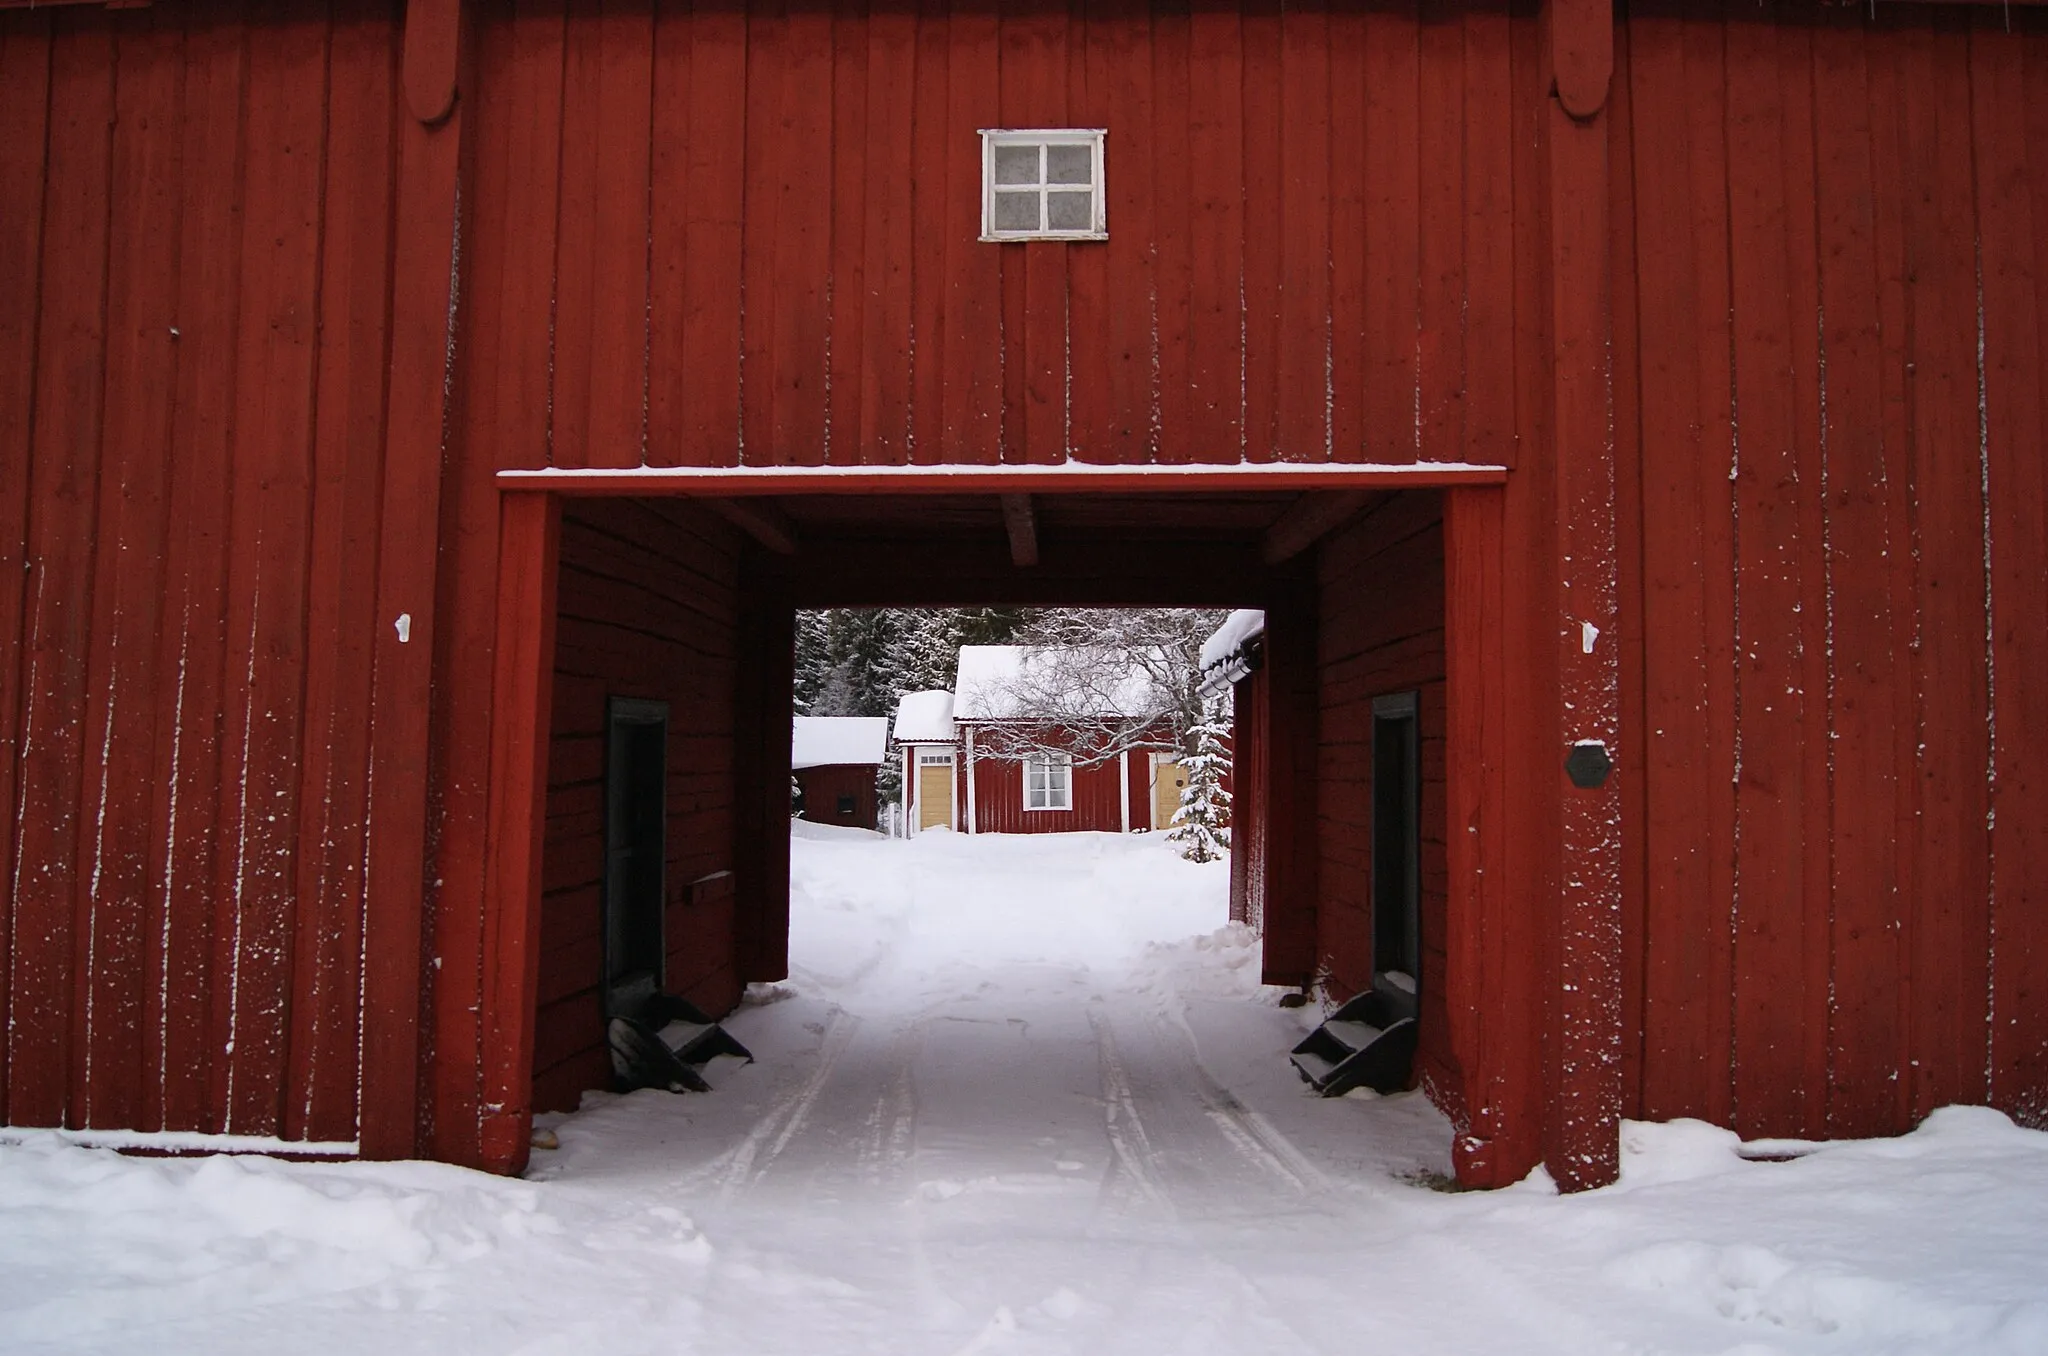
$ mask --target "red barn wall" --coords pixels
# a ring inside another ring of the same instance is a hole
[[[390,4],[290,5],[245,22],[241,6],[198,0],[125,14],[94,8],[0,13],[0,505],[0,609],[0,801],[9,811],[0,846],[1,1123],[220,1132],[332,1141],[358,1138],[358,1086],[388,1087],[386,1048],[361,1042],[362,955],[384,946],[366,890],[372,753],[391,730],[371,726],[373,650],[393,634],[369,583],[407,548],[389,533],[383,495],[399,33]],[[402,973],[420,968],[399,940]]]
[[[1650,1117],[1701,1116],[1752,1134],[1859,1135],[1902,1129],[1944,1102],[1987,1102],[2048,1125],[2048,507],[2048,406],[2048,14],[2016,7],[1796,11],[1637,3],[1629,9],[1616,157],[1615,263],[1628,625],[1628,786],[1631,1110]]]
[[[738,542],[733,528],[693,505],[671,501],[597,500],[569,505],[563,516],[546,822],[534,1064],[536,1110],[573,1109],[582,1090],[610,1086],[602,1007],[604,843],[607,699],[616,695],[668,702],[666,988],[719,1015],[739,998],[734,894],[727,875],[734,867],[734,697],[737,680]]]
[[[482,6],[475,193],[464,200],[481,282],[471,323],[485,352],[511,343],[525,355],[522,421],[500,439],[501,464],[515,467],[933,462],[1458,461],[1513,429],[1505,390],[1465,397],[1466,371],[1492,371],[1517,345],[1511,290],[1509,17],[1504,13],[1334,6],[1060,6],[630,5],[602,18],[498,3]],[[979,127],[1106,127],[1109,240],[1102,244],[981,244]]]
[[[1319,964],[1330,992],[1340,1000],[1370,987],[1372,976],[1372,745],[1374,697],[1416,691],[1420,772],[1420,1033],[1416,1076],[1455,1119],[1462,1120],[1463,1084],[1449,1042],[1448,1005],[1473,1002],[1472,994],[1449,994],[1445,947],[1447,898],[1445,750],[1446,731],[1444,558],[1441,502],[1433,493],[1411,493],[1389,497],[1324,542],[1318,552],[1319,618],[1317,664],[1320,737],[1316,770]]]
[[[873,765],[826,765],[795,770],[794,775],[804,792],[804,819],[819,823],[874,829],[877,822],[875,785],[876,769]],[[854,808],[850,814],[842,815],[837,810],[838,798],[843,795],[853,796]]]

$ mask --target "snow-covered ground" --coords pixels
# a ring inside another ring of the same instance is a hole
[[[1902,1139],[1832,1146],[1781,1163],[1743,1160],[1731,1135],[1698,1124],[1628,1125],[1619,1186],[1560,1199],[1540,1179],[1491,1195],[1438,1192],[1449,1129],[1420,1097],[1308,1097],[1283,1057],[1314,1013],[1284,1009],[1257,982],[1253,939],[1224,925],[1227,868],[1180,863],[1157,836],[889,839],[810,828],[794,844],[792,980],[756,993],[730,1024],[760,1060],[713,1068],[713,1095],[593,1097],[520,1183],[434,1166],[123,1158],[29,1134],[0,1149],[0,1350],[184,1353],[670,1353],[959,1356],[1388,1350],[1421,1353],[2048,1352],[2048,1139],[1984,1110],[1950,1109]]]

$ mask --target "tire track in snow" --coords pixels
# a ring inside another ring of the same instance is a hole
[[[1128,1074],[1111,1028],[1100,1012],[1091,1007],[1086,1015],[1097,1046],[1105,1120],[1105,1132],[1112,1152],[1111,1169],[1102,1183],[1106,1192],[1112,1185],[1120,1169],[1140,1195],[1178,1220],[1179,1212],[1157,1175],[1158,1153],[1138,1112]]]
[[[918,1019],[899,1034],[890,1049],[891,1074],[866,1121],[866,1135],[859,1151],[860,1168],[869,1181],[878,1183],[906,1167],[913,1155],[918,1113],[914,1068],[924,1042],[925,1023]]]
[[[861,1024],[861,1019],[835,1007],[828,1017],[821,1042],[819,1064],[803,1083],[782,1098],[726,1157],[717,1175],[720,1198],[730,1201],[743,1186],[761,1179],[805,1123],[812,1108]]]

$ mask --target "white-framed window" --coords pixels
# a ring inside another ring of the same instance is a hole
[[[983,129],[982,241],[1054,240],[1082,241],[1107,239],[1103,157],[1104,129]]]
[[[1063,755],[1034,755],[1024,761],[1024,779],[1025,809],[1030,810],[1071,810],[1071,760]]]
[[[921,750],[918,757],[919,765],[945,765],[953,762],[953,753],[948,750]]]

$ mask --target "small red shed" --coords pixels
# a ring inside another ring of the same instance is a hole
[[[877,827],[876,771],[887,760],[888,717],[824,717],[800,716],[793,718],[791,768],[801,799],[799,816],[810,821],[872,830]]]

